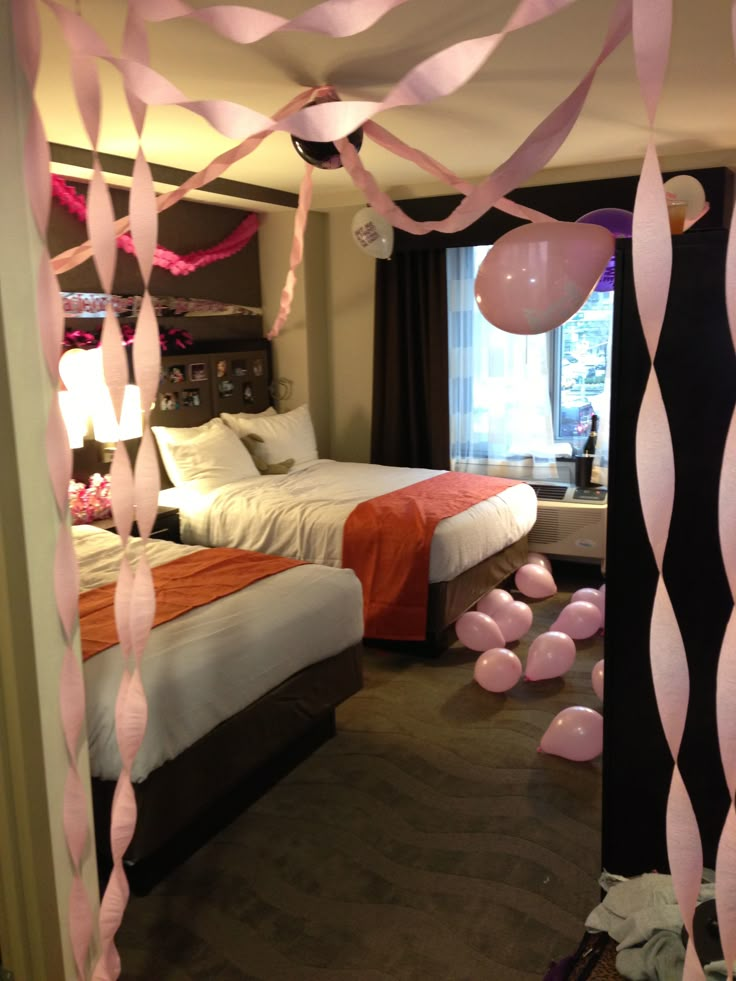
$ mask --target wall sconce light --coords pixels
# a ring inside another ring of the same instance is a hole
[[[87,415],[86,410],[80,399],[72,391],[58,391],[58,396],[60,409],[67,431],[70,449],[82,448],[87,428]]]

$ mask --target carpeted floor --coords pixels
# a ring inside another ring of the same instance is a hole
[[[575,703],[601,709],[590,683],[591,668],[602,655],[601,638],[580,642],[575,665],[564,678],[534,684],[522,681],[506,695],[492,695],[473,682],[475,655],[458,646],[432,662],[370,649],[364,658],[365,688],[338,710],[338,734],[144,897],[132,897],[118,938],[124,978],[133,981],[472,981],[541,981],[550,962],[576,949],[585,917],[598,900],[597,878],[600,871],[600,760],[580,764],[536,752],[539,740],[557,711]],[[533,602],[533,630],[513,647],[522,659],[532,639],[548,628],[575,588],[601,585],[597,566],[556,565],[557,596]]]

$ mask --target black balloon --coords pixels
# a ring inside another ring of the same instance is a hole
[[[308,163],[320,169],[336,169],[342,167],[341,159],[337,148],[333,142],[321,142],[304,140],[296,136],[292,136],[292,142],[299,155]],[[349,141],[358,152],[362,146],[363,136],[363,128],[359,128],[348,136]]]

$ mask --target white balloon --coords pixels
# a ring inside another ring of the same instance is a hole
[[[686,220],[690,221],[698,217],[704,208],[706,200],[705,191],[702,184],[694,176],[685,174],[672,177],[664,183],[665,194],[672,195],[674,199],[685,202],[687,206],[686,211]]]
[[[364,207],[354,214],[351,226],[351,230],[354,241],[363,252],[377,259],[388,259],[392,255],[394,240],[394,230],[392,225],[381,215],[369,207]]]

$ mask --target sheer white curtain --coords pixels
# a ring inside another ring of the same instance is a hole
[[[487,248],[447,249],[451,467],[456,470],[477,470],[489,467],[505,470],[524,470],[526,474],[556,476],[555,456],[546,335],[516,336],[501,331],[489,324],[478,311],[474,298],[474,277]]]

